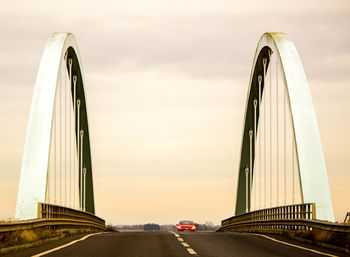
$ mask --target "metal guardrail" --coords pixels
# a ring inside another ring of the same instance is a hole
[[[314,203],[306,203],[304,204],[290,205],[271,208],[259,210],[239,215],[231,217],[222,221],[222,225],[223,227],[228,225],[240,223],[245,222],[264,221],[281,220],[294,220],[298,219],[311,220],[316,220],[316,208]]]
[[[302,220],[304,219],[286,220],[282,219],[282,220],[253,221],[245,222],[241,222],[224,226],[219,229],[219,231],[228,232],[246,232],[269,233],[280,232],[284,231],[289,230],[297,232],[308,231],[313,231],[314,229],[318,229],[324,231],[335,232],[346,233],[350,235],[350,224],[332,223],[332,222],[313,220]]]
[[[45,203],[40,203],[39,201],[38,206],[38,216],[36,216],[40,219],[65,219],[83,221],[87,221],[92,222],[98,224],[102,226],[105,226],[105,221],[102,219],[90,213],[70,208],[51,204]]]
[[[38,203],[38,219],[9,222],[0,222],[0,254],[8,249],[17,245],[23,245],[44,239],[57,237],[67,233],[75,233],[99,231],[107,231],[104,220],[94,215],[93,214],[70,208],[44,203]]]
[[[38,228],[54,229],[67,228],[67,227],[77,229],[83,229],[87,228],[107,230],[105,226],[97,224],[95,222],[64,219],[55,219],[51,218],[49,219],[36,219],[23,221],[9,222],[0,223],[0,234],[3,233],[14,232],[14,231],[18,232],[22,230],[32,230]]]
[[[49,219],[36,219],[23,221],[7,222],[0,223],[0,255],[13,250],[32,246],[36,242],[41,243],[41,240],[55,240],[67,234],[81,233],[86,232],[90,233],[100,231],[107,231],[107,228],[103,225],[89,221],[83,221],[68,219],[51,218]]]
[[[105,224],[104,220],[90,213],[85,212],[65,207],[50,204],[42,203],[38,203],[38,219],[20,221],[6,222],[0,223],[0,234],[2,233],[25,230],[32,230],[37,228],[58,229],[92,229],[107,230]]]
[[[317,242],[324,243],[331,245],[339,246],[347,249],[350,248],[350,223],[335,223],[324,221],[316,220],[315,204],[311,203],[303,204],[284,206],[261,210],[260,210],[231,217],[222,221],[222,226],[217,232],[246,232],[255,233],[278,234],[285,234],[292,237],[296,236]]]
[[[283,220],[270,220],[252,221],[240,222],[224,226],[219,229],[218,232],[246,232],[251,233],[274,234],[283,234],[293,238],[296,236],[315,242],[322,243],[329,245],[338,246],[346,249],[350,249],[350,224],[334,223],[325,221],[297,219],[291,220],[281,219]]]
[[[6,222],[0,222],[0,234],[3,233],[17,231],[34,229],[42,227],[46,227],[48,229],[59,229],[64,228],[71,229],[92,229],[107,230],[104,220],[90,213],[85,212],[65,207],[50,204],[42,203],[38,203],[38,219],[20,221]]]

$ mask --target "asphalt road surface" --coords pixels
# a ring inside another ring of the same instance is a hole
[[[319,252],[314,252],[278,242],[261,236],[249,234],[233,233],[199,232],[126,232],[118,233],[105,233],[93,235],[77,235],[70,238],[40,246],[22,250],[14,253],[3,255],[7,257],[14,256],[41,256],[56,257],[60,256],[69,257],[85,256],[94,257],[103,257],[116,256],[126,257],[130,256],[135,257],[184,257],[188,256],[215,257],[248,256],[250,257],[259,256],[259,257],[266,256],[313,256],[335,256],[337,255],[324,255]],[[301,247],[311,248],[312,246],[303,246]],[[71,245],[65,246],[69,241]],[[324,252],[326,251],[318,249],[318,251]]]

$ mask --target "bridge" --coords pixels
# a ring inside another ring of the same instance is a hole
[[[325,162],[316,117],[308,84],[297,50],[285,33],[265,33],[259,40],[254,57],[248,88],[242,135],[241,152],[237,182],[235,212],[232,217],[224,217],[220,228],[217,232],[207,233],[198,232],[191,234],[172,231],[147,233],[117,233],[106,227],[104,219],[95,215],[92,160],[84,78],[79,51],[74,36],[69,33],[54,33],[47,42],[40,65],[34,90],[18,188],[15,222],[0,223],[1,254],[7,252],[11,257],[11,251],[18,247],[23,249],[15,252],[16,256],[63,256],[192,256],[281,256],[294,256],[298,254],[305,256],[334,256],[334,249],[346,252],[350,245],[350,223],[335,223]],[[33,248],[25,248],[46,240],[52,242]],[[72,234],[69,240],[62,238],[64,234]],[[317,246],[309,243],[316,242]]]

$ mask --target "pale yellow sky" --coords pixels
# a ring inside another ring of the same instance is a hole
[[[151,222],[164,223],[176,223],[179,219],[188,218],[201,223],[210,220],[218,224],[221,219],[233,215],[244,106],[253,55],[259,38],[265,31],[284,31],[293,40],[300,54],[309,83],[317,116],[325,156],[336,219],[341,222],[347,210],[350,180],[348,161],[350,140],[350,100],[350,4],[346,1],[198,1],[151,1],[56,1],[37,1],[33,4],[26,1],[11,1],[0,9],[1,34],[0,51],[0,200],[2,204],[0,219],[14,217],[18,180],[32,95],[37,71],[46,41],[54,31],[69,31],[75,34],[81,54],[86,81],[94,178],[96,213],[108,221],[117,224],[127,224]],[[185,187],[180,183],[185,180],[190,185]]]

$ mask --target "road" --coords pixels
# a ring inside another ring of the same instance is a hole
[[[79,239],[83,239],[68,246],[64,246],[68,241],[57,242],[19,251],[15,253],[5,255],[6,257],[15,256],[39,256],[56,257],[60,256],[69,257],[74,256],[105,257],[114,256],[126,257],[130,256],[135,257],[188,257],[193,256],[210,257],[257,256],[261,257],[266,256],[308,256],[312,257],[324,255],[277,242],[261,236],[249,234],[233,233],[198,232],[194,233],[188,232],[121,232],[119,233],[106,233],[89,236],[83,235],[73,237],[70,241]],[[51,250],[60,246],[63,248],[56,250]],[[44,251],[51,251],[41,255]]]

